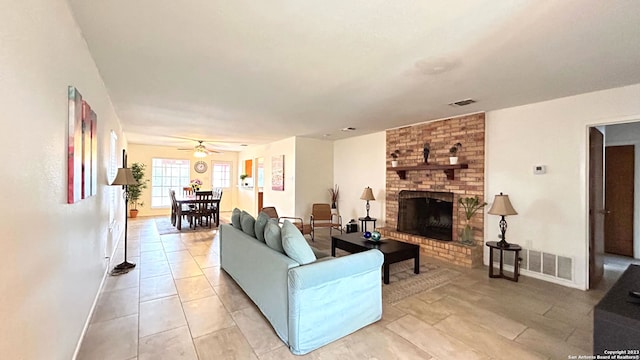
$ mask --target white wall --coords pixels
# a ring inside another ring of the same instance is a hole
[[[227,152],[216,154],[211,154],[204,158],[195,158],[192,151],[183,151],[173,147],[144,145],[140,144],[129,144],[128,157],[128,166],[136,162],[142,163],[146,165],[145,179],[151,180],[152,172],[152,159],[156,158],[190,160],[190,180],[195,179],[200,179],[203,183],[201,190],[207,190],[211,189],[211,172],[212,170],[211,161],[216,160],[232,162],[232,183],[230,189],[224,189],[221,206],[221,211],[229,211],[236,202],[238,189],[237,184],[238,176],[233,175],[238,171],[238,152]],[[151,188],[152,182],[149,180],[148,188],[143,190],[141,200],[145,204],[141,207],[138,207],[139,212],[139,216],[145,216],[170,215],[170,207],[162,208],[151,208]],[[194,163],[201,160],[207,162],[207,172],[200,174],[194,170]],[[186,182],[185,186],[190,185]]]
[[[296,164],[295,159],[296,137],[291,137],[262,146],[253,147],[239,153],[239,164],[243,165],[245,160],[250,159],[254,160],[254,167],[256,159],[262,157],[264,160],[264,172],[265,180],[263,198],[264,206],[275,206],[280,216],[296,216],[295,210],[296,178]],[[284,169],[284,174],[285,178],[284,183],[285,191],[274,191],[271,186],[272,166],[272,156],[284,155],[285,162]],[[240,188],[239,193],[237,207],[257,216],[257,189],[244,189]],[[236,178],[241,174],[237,173]]]
[[[640,259],[640,216],[637,215],[640,214],[640,122],[634,122],[623,124],[606,126],[606,146],[627,145],[635,145],[634,163],[634,213],[633,217],[634,221],[634,258]],[[640,121],[640,118],[636,120]]]
[[[507,241],[515,242],[529,248],[574,258],[574,281],[565,285],[585,289],[588,283],[588,226],[587,201],[588,127],[640,118],[640,85],[630,86],[585,94],[517,107],[488,112],[486,116],[486,194],[489,201],[500,192],[508,194],[519,215],[508,217]],[[486,214],[485,238],[489,240],[497,239],[499,217]],[[533,175],[532,167],[539,164],[547,166],[547,175]],[[485,248],[485,264],[489,261]]]
[[[329,141],[298,137],[297,136],[296,141],[295,163],[296,161],[296,177],[295,212],[296,216],[301,216],[306,223],[309,219],[311,214],[311,208],[313,203],[330,203],[330,196],[329,189],[333,187],[333,142]]]
[[[107,168],[109,160],[110,130],[114,129],[118,137],[118,157],[126,142],[103,82],[65,0],[31,0],[27,1],[3,1],[0,5],[0,116],[1,125],[0,140],[4,155],[0,187],[4,190],[0,207],[0,226],[2,230],[0,260],[3,270],[0,276],[0,356],[4,359],[68,359],[72,357],[107,267],[105,259],[109,210],[109,195],[113,188],[107,185]],[[98,122],[98,195],[72,204],[67,204],[67,155],[68,110],[67,85],[75,85],[97,114]],[[123,221],[124,205],[117,196],[116,220]]]
[[[370,202],[370,216],[378,219],[376,226],[380,227],[384,225],[386,197],[386,132],[380,132],[371,134],[335,141],[333,154],[334,172],[334,183],[340,186],[340,192],[338,208],[344,222],[366,216],[365,201],[359,199],[364,189],[367,185],[372,188],[376,200]]]

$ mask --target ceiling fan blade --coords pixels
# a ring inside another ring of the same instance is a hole
[[[223,153],[221,151],[208,148],[205,148],[206,151],[210,153],[216,153],[218,154]]]

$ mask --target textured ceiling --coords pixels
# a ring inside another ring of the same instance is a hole
[[[571,1],[463,0],[411,1],[366,0],[288,1],[135,0],[68,0],[96,62],[130,142],[177,146],[195,145],[179,137],[220,141],[210,147],[237,151],[239,143],[261,144],[292,136],[337,139],[460,114],[497,109],[640,82],[640,1],[590,0]],[[478,103],[456,109],[446,104],[466,98],[474,98]],[[351,126],[358,130],[346,134],[339,129]]]

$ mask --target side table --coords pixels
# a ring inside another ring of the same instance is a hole
[[[519,254],[522,249],[519,245],[515,244],[510,244],[505,247],[498,246],[498,242],[494,241],[490,241],[485,244],[490,248],[489,265],[489,278],[504,278],[513,281],[518,282],[519,273],[520,259]],[[513,276],[508,276],[504,274],[503,270],[504,256],[503,257],[505,251],[511,251],[515,252],[513,268]],[[493,257],[494,250],[500,250],[499,267],[499,273],[494,275]]]
[[[360,217],[357,219],[361,222],[361,226],[362,232],[366,232],[367,230],[367,223],[369,222],[373,222],[373,229],[371,230],[375,230],[376,226],[376,222],[377,220],[376,218],[368,217],[370,218],[364,217]]]

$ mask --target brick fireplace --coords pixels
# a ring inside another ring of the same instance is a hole
[[[421,251],[427,255],[467,267],[482,265],[484,223],[483,210],[476,213],[470,223],[474,229],[474,245],[464,245],[460,243],[460,236],[466,222],[463,210],[458,205],[458,198],[477,196],[484,201],[485,113],[469,115],[389,130],[386,134],[387,166],[386,179],[386,226],[380,229],[383,235],[404,241],[420,245]],[[399,193],[403,190],[424,192],[453,193],[452,241],[445,241],[410,233],[398,232]],[[461,143],[462,147],[458,152],[460,167],[453,169],[441,165],[449,165],[449,149],[456,143]],[[392,168],[390,154],[399,149],[398,168]],[[423,148],[425,143],[429,143],[430,147],[427,167],[424,163]]]

